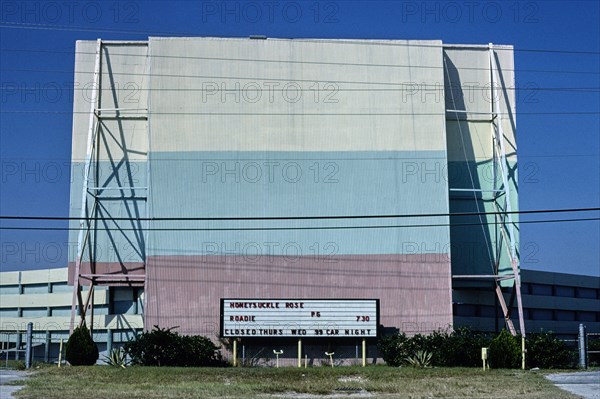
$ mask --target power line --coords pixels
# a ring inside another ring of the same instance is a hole
[[[69,31],[77,31],[107,33],[123,33],[147,35],[166,34],[176,37],[210,38],[225,39],[247,39],[244,37],[236,37],[200,34],[197,32],[188,33],[184,32],[166,31],[119,30],[91,28],[80,26],[72,26],[45,24],[26,23],[20,22],[0,21],[0,28]],[[271,38],[269,40],[286,40],[298,42],[320,43],[329,42],[339,44],[365,45],[376,44],[384,46],[399,47],[450,48],[455,47],[460,48],[461,46],[439,43],[441,44],[432,44],[410,42],[408,39],[406,43],[400,43],[395,39],[355,39],[351,38],[329,39],[315,39],[307,38],[303,39]],[[556,54],[591,55],[600,55],[600,51],[569,50],[559,49],[535,49],[527,48],[519,49],[512,46],[496,45],[495,51],[507,51]],[[484,49],[487,45],[481,45]]]
[[[110,76],[131,76],[196,79],[210,80],[201,83],[225,83],[211,80],[229,80],[239,86],[224,88],[219,87],[175,88],[162,87],[158,88],[126,87],[99,87],[100,91],[129,93],[140,92],[202,92],[217,93],[223,91],[237,91],[246,93],[266,91],[270,93],[278,92],[285,93],[291,88],[287,87],[274,87],[270,82],[297,83],[299,82],[314,85],[306,88],[295,86],[291,89],[295,92],[317,92],[334,94],[338,92],[406,92],[411,93],[415,91],[449,90],[450,91],[458,89],[470,92],[477,91],[486,92],[490,90],[489,81],[482,84],[464,84],[445,86],[443,82],[436,83],[398,82],[352,81],[287,78],[204,75],[159,74],[120,72],[112,72]],[[523,87],[502,87],[503,90],[518,92],[562,92],[583,94],[600,92],[600,87],[547,87],[525,86]],[[66,88],[71,90],[84,92],[89,91],[91,87],[75,87],[76,81],[63,82],[63,87],[49,86],[30,86],[16,85],[5,83],[0,87],[0,91],[15,91],[52,90]],[[253,83],[262,82],[269,83],[269,87],[243,87],[235,80]],[[24,69],[23,72],[36,72],[61,73],[64,71],[48,70]],[[336,85],[347,85],[345,84],[375,86],[388,86],[386,87],[341,87]],[[21,71],[17,69],[4,68],[0,71]],[[72,70],[63,72],[73,74]],[[74,72],[86,74],[88,72]],[[316,82],[318,87],[313,87]]]
[[[467,212],[445,213],[411,214],[391,214],[369,215],[333,215],[311,216],[280,216],[240,217],[142,217],[138,218],[126,217],[95,217],[83,218],[79,217],[45,216],[26,216],[0,215],[0,220],[59,220],[80,221],[84,220],[93,221],[115,220],[130,221],[237,221],[306,220],[345,219],[375,219],[408,218],[448,217],[484,216],[493,215],[518,214],[546,214],[580,212],[591,212],[600,211],[600,207],[594,207],[590,208],[576,208],[533,210],[519,210],[508,212]]]
[[[600,55],[600,51],[593,51],[573,50],[551,49],[529,49],[525,48],[521,49],[516,48],[512,51],[519,52],[540,53],[563,54],[586,55]]]
[[[412,82],[406,83],[398,83],[405,87],[397,88],[354,88],[334,87],[326,88],[322,87],[314,88],[293,87],[293,91],[310,92],[322,92],[324,96],[327,92],[401,92],[405,91],[410,92],[416,88],[419,90],[448,89],[441,84],[428,84]],[[123,87],[100,87],[95,90],[111,92],[117,92],[121,91],[126,93],[137,92],[205,92],[214,93],[219,92],[223,89],[207,88],[202,87],[196,88],[167,88],[163,87],[157,88]],[[502,89],[509,91],[526,91],[596,93],[600,92],[600,87],[533,87],[508,87]],[[15,91],[53,90],[62,88],[57,86],[30,86],[14,85],[11,83],[6,83],[0,86],[0,91]],[[269,92],[285,92],[290,89],[270,87],[262,89],[261,87],[255,88],[240,87],[236,89],[228,88],[223,90],[229,92],[233,91],[256,92],[268,91]],[[466,89],[469,91],[489,91],[491,87],[466,85],[455,85],[448,88],[451,89]],[[75,82],[63,82],[63,88],[86,92],[90,91],[91,87],[75,87]],[[255,81],[263,81],[267,82],[274,81],[297,82],[297,80],[274,79],[262,78]],[[309,82],[315,83],[328,84],[337,82],[313,80]],[[399,85],[396,83],[385,83],[385,85]],[[367,84],[363,82],[357,82],[360,84]],[[228,77],[222,79],[233,79]],[[383,85],[383,83],[373,83]],[[64,84],[70,85],[65,87]]]
[[[446,113],[399,113],[395,112],[385,113],[305,113],[265,113],[233,112],[147,112],[146,115],[185,115],[208,116],[325,116],[353,116],[357,117],[372,116],[446,116]],[[544,112],[519,112],[518,115],[570,115],[574,116],[581,115],[600,115],[600,111],[548,111]],[[0,114],[86,114],[90,112],[82,111],[78,112],[74,111],[54,111],[32,110],[8,110],[2,109]],[[137,116],[141,117],[143,115],[129,114],[121,114],[122,117],[126,116],[133,117]]]
[[[283,227],[240,227],[218,228],[186,228],[182,227],[176,228],[125,228],[115,227],[109,228],[107,227],[92,229],[96,231],[277,231],[300,230],[351,230],[374,229],[388,229],[430,227],[450,227],[473,226],[498,225],[504,224],[504,222],[498,221],[491,222],[482,224],[478,222],[474,223],[451,223],[429,224],[393,225],[373,225],[351,226],[305,226],[299,227],[295,226]],[[15,226],[4,227],[0,226],[0,230],[53,231],[72,231],[87,230],[87,227],[13,227]],[[548,223],[600,221],[600,217],[592,218],[551,219],[539,220],[520,221],[519,224],[535,224]]]
[[[143,55],[139,54],[111,52],[111,56],[128,57],[139,57],[144,59],[151,58],[181,59],[190,60],[218,61],[233,62],[271,63],[286,64],[299,64],[339,66],[374,67],[397,68],[424,69],[443,69],[443,66],[431,65],[388,64],[362,63],[334,62],[328,61],[310,61],[244,58],[195,56],[179,55],[165,55],[149,54]],[[95,55],[95,52],[62,50],[30,49],[0,48],[1,52],[19,52],[50,53],[76,55]],[[524,69],[508,68],[502,71],[510,72],[553,73],[564,74],[585,74],[600,75],[598,71],[553,70]],[[64,73],[73,73],[73,70],[38,70],[12,69],[15,71],[34,71]],[[488,71],[490,68],[466,67],[461,67],[460,70],[467,70]],[[106,45],[110,45],[109,41]]]
[[[408,161],[412,160],[427,161],[447,161],[447,157],[441,156],[410,156],[406,155],[400,156],[374,156],[370,157],[362,156],[351,157],[343,156],[329,156],[325,158],[292,156],[288,157],[270,157],[266,158],[246,157],[237,157],[233,160],[231,158],[211,157],[210,162],[220,161],[247,161],[251,162],[264,161],[319,161],[323,162],[346,161],[378,161],[382,160],[395,161]],[[84,163],[86,159],[56,158],[34,158],[22,156],[20,157],[3,157],[3,162],[43,162],[52,163],[52,166],[63,166],[69,170],[75,165]],[[520,160],[534,158],[566,158],[599,157],[600,154],[581,154],[564,154],[530,155],[518,154]],[[188,162],[207,161],[206,158],[188,156],[184,159],[176,156],[171,157],[163,156],[159,159],[153,159],[154,163],[175,161]],[[488,164],[491,162],[489,157],[481,156],[473,156],[472,160],[480,164]],[[531,162],[525,166],[531,165]]]
[[[152,77],[196,79],[209,79],[238,80],[254,82],[258,81],[275,82],[296,82],[313,83],[317,82],[326,83],[370,85],[391,86],[398,86],[404,89],[413,89],[415,86],[420,87],[438,88],[445,87],[443,82],[428,84],[423,84],[416,82],[384,82],[362,81],[330,80],[269,77],[229,76],[211,75],[193,75],[157,73],[115,72],[111,72],[110,76],[131,76]],[[565,90],[590,90],[599,91],[600,87],[553,87],[545,88],[525,87],[521,88],[517,87],[503,87],[503,90]],[[0,71],[31,72],[57,73],[80,74],[89,75],[90,71],[72,71],[6,68],[2,68]],[[490,90],[489,83],[487,80],[486,82],[478,85],[451,85],[449,89],[460,88],[466,88],[470,90]],[[146,90],[151,91],[157,89],[139,88],[139,90]],[[106,90],[113,90],[111,87]],[[269,90],[276,90],[274,87]],[[175,89],[166,89],[169,90],[177,90]],[[183,91],[187,89],[180,89]]]

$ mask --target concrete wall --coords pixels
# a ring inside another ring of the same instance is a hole
[[[600,278],[596,277],[526,270],[521,270],[525,325],[527,333],[531,333],[543,331],[552,331],[560,336],[572,338],[577,335],[579,323],[585,324],[589,333],[600,333]],[[467,326],[484,331],[494,331],[498,328],[503,328],[504,324],[501,311],[496,315],[494,309],[497,306],[494,293],[490,290],[462,288],[453,290],[453,299],[456,313],[454,319],[455,324],[461,326]],[[505,298],[508,303],[509,293],[505,291]]]
[[[80,218],[89,127],[90,105],[95,102],[104,117],[98,125],[95,135],[95,152],[89,169],[87,214],[99,220],[93,222],[82,264],[82,273],[124,273],[143,274],[146,247],[140,221],[115,220],[114,218],[138,218],[146,216],[147,157],[148,147],[147,120],[140,117],[146,117],[148,72],[147,67],[147,42],[134,43],[106,42],[103,46],[100,71],[99,87],[94,96],[94,71],[96,56],[96,42],[78,40],[76,48],[72,154],[71,216]],[[77,248],[78,230],[72,230],[69,236],[70,248]],[[73,269],[77,254],[76,250],[69,253],[69,267]],[[103,199],[100,206],[92,207],[94,194]],[[80,228],[79,221],[71,221],[70,228]],[[126,187],[126,190],[114,190],[115,187]],[[90,267],[90,255],[94,262],[94,267]],[[88,284],[90,280],[82,280],[82,284]]]
[[[29,323],[33,323],[33,361],[57,362],[61,338],[65,344],[69,336],[72,294],[73,287],[67,285],[67,276],[68,272],[66,268],[34,270],[16,272],[0,272],[0,346],[3,362],[7,353],[9,359],[24,359],[25,332]],[[93,337],[101,352],[100,363],[110,349],[122,345],[143,329],[144,324],[142,312],[143,308],[139,305],[143,300],[143,290],[126,287],[118,288],[96,287],[94,293],[94,310]],[[90,317],[86,321],[90,326]]]
[[[505,194],[499,192],[495,202],[493,189],[504,189],[500,165],[494,161],[495,147],[493,139],[493,123],[501,123],[508,167],[508,188],[513,212],[518,210],[518,182],[516,148],[516,110],[513,50],[511,46],[495,46],[493,62],[497,70],[496,86],[499,105],[499,117],[493,122],[491,116],[492,107],[495,99],[492,90],[493,85],[490,70],[490,54],[487,46],[444,45],[445,86],[446,125],[447,131],[448,165],[447,175],[450,189],[479,189],[483,192],[450,192],[450,213],[473,212],[495,212],[504,209]],[[499,273],[513,273],[506,243],[501,236],[499,220],[495,215],[465,217],[459,216],[451,218],[452,265],[454,274],[497,274],[494,265],[496,257],[500,254]],[[518,215],[512,215],[517,254],[519,250]],[[465,286],[482,285],[478,282],[461,280],[455,282],[455,286]],[[465,110],[467,113],[453,112],[449,110]],[[495,242],[502,242],[502,246],[496,246]],[[496,209],[495,203],[502,205]],[[512,285],[512,280],[505,283]]]
[[[302,216],[448,213],[447,184],[426,184],[411,174],[414,167],[445,162],[444,104],[424,102],[406,92],[413,82],[442,86],[442,70],[423,67],[442,65],[441,42],[310,40],[265,40],[188,38],[151,38],[149,44],[152,74],[150,84],[150,216],[155,217],[289,217]],[[148,244],[147,325],[180,326],[182,332],[198,332],[212,336],[218,329],[220,297],[381,298],[382,323],[389,327],[405,326],[409,331],[444,327],[451,323],[449,259],[447,216],[426,220],[439,226],[415,228],[355,228],[373,225],[419,224],[421,219],[385,220],[322,220],[175,222],[153,223],[157,227],[176,230],[152,231]]]
[[[474,46],[444,46],[438,41],[309,40],[186,38],[150,38],[147,43],[108,43],[103,54],[101,107],[147,108],[147,120],[124,118],[108,120],[101,126],[94,184],[98,186],[144,186],[101,202],[102,208],[87,211],[101,217],[156,218],[152,221],[97,221],[89,245],[98,273],[147,273],[145,325],[180,326],[181,331],[211,335],[218,330],[218,304],[222,296],[269,297],[346,297],[381,298],[382,325],[412,332],[425,332],[452,324],[451,272],[457,274],[490,273],[490,255],[498,230],[492,225],[461,227],[455,225],[474,220],[450,220],[447,216],[396,219],[238,220],[234,218],[412,214],[445,214],[459,211],[494,210],[484,197],[477,200],[449,197],[449,187],[493,188],[493,182],[486,181],[493,156],[490,115],[464,118],[445,111],[454,108],[490,113],[490,104],[482,90],[489,87],[489,57],[487,48]],[[516,180],[514,91],[501,91],[502,118],[511,165],[511,191]],[[84,159],[90,102],[78,97],[75,101],[73,162]],[[81,82],[92,80],[95,42],[77,42],[76,79]],[[503,85],[514,83],[511,47],[498,47],[496,54]],[[80,215],[81,180],[73,179],[71,215]],[[474,246],[484,259],[466,258],[465,246]],[[182,220],[189,218],[229,217],[233,220]],[[466,85],[474,85],[477,96],[472,99]],[[91,271],[88,255],[83,270]],[[500,269],[507,270],[506,258],[502,259]],[[116,196],[104,189],[99,194]],[[473,183],[467,169],[473,170]]]

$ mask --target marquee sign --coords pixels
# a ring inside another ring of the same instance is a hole
[[[377,336],[377,327],[379,323],[379,299],[221,299],[221,337],[289,337],[334,338],[338,337],[347,338],[373,338]]]

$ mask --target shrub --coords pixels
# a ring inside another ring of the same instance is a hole
[[[452,336],[448,331],[438,330],[427,336],[419,336],[417,339],[416,344],[421,348],[420,351],[425,351],[431,354],[431,364],[437,366],[445,366],[450,365],[452,356],[450,352],[452,351],[452,346],[450,341]]]
[[[181,336],[181,348],[182,366],[218,366],[222,361],[220,356],[219,349],[210,339],[203,336]]]
[[[521,346],[517,338],[513,336],[506,330],[502,330],[500,334],[494,338],[492,340],[489,346],[489,350],[488,359],[491,367],[496,368],[516,368],[520,366],[521,360]]]
[[[481,366],[482,362],[481,357],[481,348],[490,346],[491,338],[488,334],[474,331],[467,327],[463,327],[454,331],[450,337],[448,345],[449,345],[448,353],[447,357],[448,361],[446,366],[467,367],[476,367]]]
[[[143,332],[129,342],[125,343],[124,348],[125,352],[130,356],[132,364],[151,366],[175,365],[178,349],[178,335],[169,329],[162,329],[155,326],[153,330],[149,332]]]
[[[126,343],[124,347],[125,351],[131,359],[131,363],[135,365],[154,366],[176,366],[180,367],[217,366],[222,366],[224,363],[219,352],[219,347],[213,344],[211,340],[205,337],[199,336],[182,336],[177,333],[172,331],[175,328],[162,329],[155,325],[153,330],[139,334],[136,338]]]
[[[405,359],[414,353],[412,346],[411,339],[407,337],[405,333],[399,333],[399,334],[387,336],[379,340],[378,344],[378,348],[384,361],[390,366],[397,367],[405,363]]]
[[[530,367],[549,368],[564,368],[572,366],[574,361],[574,352],[569,351],[565,342],[559,340],[552,332],[541,332],[539,333],[532,333],[527,336],[526,341],[527,355],[526,357],[527,363]]]
[[[385,337],[380,340],[378,347],[384,361],[391,366],[399,366],[407,363],[406,359],[413,356],[416,352],[421,351],[431,353],[431,365],[436,366],[442,366],[451,367],[455,366],[466,367],[478,367],[481,362],[481,348],[489,346],[490,338],[484,333],[475,332],[468,328],[459,328],[453,331],[438,330],[429,335],[415,335],[409,338],[403,333]]]
[[[129,365],[129,362],[123,349],[124,348],[116,348],[111,350],[109,354],[104,356],[104,360],[109,366],[125,368]]]
[[[429,352],[423,350],[419,350],[411,357],[406,358],[406,362],[412,366],[416,368],[426,368],[431,367],[431,362],[433,354]]]
[[[65,356],[67,361],[72,365],[91,365],[95,364],[99,357],[99,354],[97,346],[90,335],[89,331],[85,325],[77,327],[69,338],[66,344],[66,352]]]

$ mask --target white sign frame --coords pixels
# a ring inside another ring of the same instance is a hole
[[[275,299],[237,298],[221,298],[220,337],[242,338],[377,338],[379,322],[379,299],[315,299],[279,298]]]

